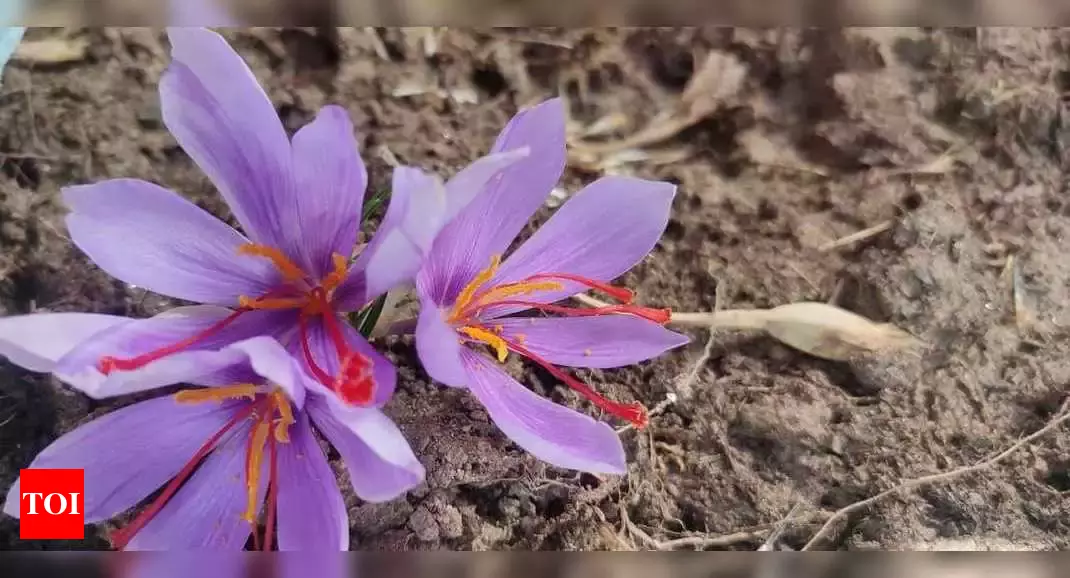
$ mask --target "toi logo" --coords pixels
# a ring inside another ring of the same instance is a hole
[[[20,539],[84,539],[84,469],[21,469],[20,474]]]

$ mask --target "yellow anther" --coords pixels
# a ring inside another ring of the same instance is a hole
[[[263,419],[258,421],[252,434],[252,438],[250,442],[246,476],[247,494],[247,506],[243,518],[251,524],[255,523],[259,508],[257,506],[258,486],[265,443],[270,430],[270,423]]]
[[[564,289],[564,285],[558,282],[550,281],[543,281],[539,282],[520,282],[501,285],[494,288],[479,297],[478,303],[489,305],[495,302],[512,297],[531,294],[540,291],[556,291]]]
[[[275,430],[274,435],[277,442],[282,443],[288,443],[290,439],[288,431],[289,426],[295,423],[291,406],[282,391],[277,390],[272,393],[272,395],[275,406],[278,410],[279,416],[275,423]]]
[[[176,394],[175,400],[180,403],[200,403],[212,401],[222,401],[230,399],[235,399],[246,398],[253,400],[258,392],[258,386],[251,384],[239,384],[237,385],[222,387],[210,387],[181,391]]]
[[[303,297],[287,298],[277,298],[255,299],[244,296],[239,296],[239,307],[247,309],[260,310],[284,310],[304,307],[307,303],[308,299]]]
[[[321,285],[325,291],[331,292],[343,283],[348,273],[349,263],[346,257],[338,253],[332,253],[333,271],[324,278]]]
[[[500,265],[501,259],[501,255],[493,255],[489,266],[477,274],[463,289],[455,301],[453,311],[453,316],[455,316],[464,310],[469,304],[480,287],[494,277]]]
[[[467,326],[459,329],[459,331],[472,339],[485,343],[494,349],[497,355],[498,362],[503,363],[507,359],[508,351],[508,346],[504,339],[490,331],[476,327]]]
[[[298,281],[304,279],[307,275],[296,264],[279,249],[267,246],[250,243],[242,245],[238,249],[239,255],[256,256],[268,259],[284,277],[288,281]]]

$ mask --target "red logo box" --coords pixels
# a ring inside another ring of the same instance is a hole
[[[20,474],[20,539],[26,540],[35,539],[84,539],[84,469],[21,469]]]

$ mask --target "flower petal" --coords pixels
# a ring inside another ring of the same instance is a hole
[[[316,427],[338,451],[345,462],[354,491],[360,498],[370,502],[388,501],[419,485],[424,479],[425,471],[397,426],[379,410],[344,407],[328,398],[311,397],[306,407]]]
[[[565,164],[565,110],[561,99],[552,99],[532,108],[519,112],[501,132],[492,150],[492,154],[528,148],[530,153],[484,184],[478,196],[444,228],[435,243],[428,261],[433,264],[429,286],[432,298],[439,304],[449,304],[476,273],[487,266],[492,255],[503,253],[533,215],[543,204],[562,174]],[[459,183],[451,182],[452,187],[460,188]]]
[[[432,379],[453,387],[463,387],[467,382],[467,375],[460,359],[461,344],[456,331],[443,320],[443,312],[428,300],[422,302],[415,334],[416,346],[421,365]]]
[[[504,283],[518,281],[534,274],[552,272],[567,273],[604,281],[615,279],[639,262],[653,249],[667,225],[675,189],[672,184],[629,177],[612,176],[602,178],[578,192],[503,263],[492,283]],[[524,298],[547,302],[556,301],[587,288],[577,284],[565,282],[566,289]]]
[[[182,404],[176,402],[174,396],[166,396],[127,406],[90,421],[61,436],[35,457],[29,468],[67,468],[84,470],[84,511],[86,523],[95,523],[109,519],[133,507],[173,478],[194,455],[202,444],[226,424],[233,414],[230,407],[213,404]],[[9,490],[4,512],[16,518],[19,514],[19,482]]]
[[[165,295],[200,303],[236,305],[239,295],[261,295],[274,286],[278,275],[266,260],[239,256],[237,248],[250,241],[237,231],[173,192],[148,182],[132,179],[114,179],[90,185],[68,187],[63,190],[64,201],[73,212],[65,219],[73,242],[100,267],[119,280]]]
[[[346,340],[348,347],[371,360],[373,377],[375,384],[374,398],[371,407],[382,407],[391,398],[396,387],[397,379],[396,370],[392,363],[367,342],[354,328],[342,319],[337,319],[339,328]],[[337,350],[322,320],[310,320],[307,324],[307,333],[309,348],[317,365],[329,376],[336,376],[341,371]],[[294,356],[303,360],[302,365],[312,376],[314,372],[309,369],[300,343],[290,343],[289,347]],[[335,394],[313,384],[310,389],[336,398]]]
[[[176,308],[150,318],[131,321],[101,332],[73,349],[57,362],[53,372],[58,378],[95,399],[127,394],[182,382],[214,384],[213,373],[225,371],[248,360],[248,355],[240,349],[225,349],[229,345],[254,336],[275,334],[280,313],[271,311],[252,311],[244,314],[227,327],[198,341],[185,350],[169,355],[133,371],[116,371],[106,376],[96,368],[102,357],[131,358],[187,339],[218,323],[232,313],[229,309],[210,306],[193,306]]]
[[[5,357],[14,364],[34,372],[50,372],[54,370],[57,361],[96,334],[135,320],[126,317],[88,313],[65,313],[40,313],[0,318],[0,357]]]
[[[205,28],[169,28],[168,33],[172,46],[173,61],[160,80],[161,111],[165,123],[184,150],[211,179],[225,199],[247,235],[255,242],[279,247],[285,239],[282,228],[293,208],[293,180],[290,142],[274,107],[246,64],[221,36]]]
[[[289,219],[295,226],[288,232],[296,254],[303,254],[312,274],[317,278],[321,278],[332,270],[331,254],[337,253],[349,258],[354,251],[360,226],[363,200],[367,183],[367,172],[359,153],[352,123],[346,110],[338,106],[326,106],[320,110],[314,121],[297,131],[292,142],[296,189],[293,200],[297,214]]]
[[[591,368],[612,368],[630,365],[656,357],[668,350],[690,342],[687,336],[671,331],[658,324],[631,315],[612,315],[597,317],[547,318],[536,317],[495,319],[494,323],[502,327],[504,337],[510,341],[522,336],[524,347],[554,365]]]
[[[558,467],[595,473],[622,474],[627,471],[623,446],[618,436],[610,426],[585,415],[541,397],[519,383],[502,370],[495,362],[478,353],[462,350],[462,358],[469,375],[469,390],[481,401],[494,423],[515,443],[538,458]]]
[[[235,427],[230,436],[207,457],[196,471],[160,511],[133,538],[127,546],[126,550],[241,550],[250,535],[251,527],[242,517],[247,505],[246,466],[246,444],[251,434],[250,427],[247,423]],[[268,478],[270,461],[265,454],[259,479],[257,506],[262,506]]]
[[[290,443],[279,445],[277,470],[279,487],[277,500],[279,550],[347,550],[349,545],[348,513],[334,474],[309,425],[307,416],[303,413],[296,416],[297,422],[290,428],[291,438]]]

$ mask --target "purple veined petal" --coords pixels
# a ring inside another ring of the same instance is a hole
[[[215,325],[232,314],[230,309],[211,306],[192,306],[176,308],[151,318],[135,320],[103,331],[73,349],[57,362],[53,372],[61,380],[91,397],[101,398],[127,394],[182,382],[202,383],[198,376],[205,377],[203,383],[214,384],[213,373],[228,371],[233,366],[247,362],[248,356],[240,350],[226,349],[228,345],[259,335],[272,335],[278,330],[279,311],[252,311],[239,316],[236,321],[179,352],[171,354],[132,371],[116,371],[106,376],[96,368],[102,357],[131,358],[187,339]]]
[[[203,462],[165,506],[127,544],[126,550],[242,550],[251,532],[251,525],[243,519],[247,504],[246,467],[246,445],[252,430],[247,422],[236,427]],[[265,450],[258,487],[257,508],[262,508],[270,471],[270,461]]]
[[[11,362],[30,371],[41,372],[52,372],[58,360],[96,334],[134,321],[130,318],[102,314],[65,312],[61,313],[38,313],[0,318],[0,357],[5,357]]]
[[[675,190],[672,184],[629,177],[613,176],[601,178],[577,193],[509,257],[502,264],[492,284],[518,281],[538,273],[567,273],[602,281],[610,281],[627,271],[644,258],[655,246],[667,225]],[[587,289],[583,285],[567,282],[565,290],[540,293],[525,299],[543,302],[553,302]]]
[[[379,295],[415,277],[442,224],[447,205],[445,187],[438,178],[413,167],[398,167],[393,171],[391,192],[387,210],[376,233],[357,258],[346,281],[336,292],[335,298],[341,311],[357,310]]]
[[[86,523],[94,523],[109,519],[133,507],[170,481],[196,453],[200,446],[223,427],[233,415],[233,406],[210,403],[200,404],[177,403],[173,395],[141,402],[119,409],[88,422],[63,435],[36,456],[28,468],[68,468],[84,470],[84,511]],[[4,512],[16,518],[19,513],[19,482],[8,491]]]
[[[461,362],[460,354],[462,347],[455,329],[447,324],[443,317],[444,313],[427,300],[423,299],[415,333],[415,343],[421,365],[432,379],[452,387],[464,387],[467,382],[467,374]]]
[[[279,550],[286,551],[294,550],[333,551],[348,550],[349,542],[348,512],[333,472],[310,427],[307,416],[302,412],[296,416],[296,422],[290,429],[290,443],[278,444],[278,496],[277,501]]]
[[[295,226],[288,232],[296,254],[304,254],[309,273],[320,279],[333,270],[331,255],[337,253],[349,258],[354,250],[361,221],[363,200],[367,184],[367,171],[359,153],[352,123],[346,110],[338,106],[325,106],[312,122],[298,130],[292,142],[296,189],[293,199],[297,213],[289,219]]]
[[[526,148],[531,150],[527,157],[513,164],[487,183],[477,197],[441,231],[427,260],[435,267],[430,286],[432,298],[439,304],[450,303],[476,273],[489,265],[492,255],[503,253],[533,215],[542,205],[560,178],[565,166],[565,111],[563,101],[555,98],[518,113],[501,132],[492,150],[492,154]]]
[[[224,348],[242,353],[247,359],[235,365],[249,368],[258,377],[250,383],[266,383],[272,387],[277,387],[283,391],[298,410],[303,408],[306,397],[307,384],[310,378],[306,376],[299,360],[293,357],[290,352],[283,347],[276,338],[268,336],[259,336],[236,342]],[[198,375],[190,376],[189,381],[198,380]],[[232,382],[228,385],[242,382]]]
[[[65,219],[72,241],[101,268],[118,279],[164,295],[196,302],[231,306],[236,304],[240,295],[261,295],[277,284],[278,274],[266,260],[240,256],[237,249],[249,240],[226,224],[173,192],[148,182],[134,179],[114,179],[90,185],[68,187],[63,190],[64,201],[72,211]]]
[[[555,365],[590,368],[612,368],[630,365],[656,357],[667,351],[690,342],[687,336],[671,331],[656,323],[630,315],[607,315],[609,316],[552,318],[536,317],[495,319],[494,324],[502,327],[502,336],[513,342],[522,336],[524,347],[536,355]]]
[[[191,26],[234,27],[239,26],[238,21],[227,11],[223,0],[168,0],[168,26],[186,27]]]
[[[294,192],[291,144],[274,107],[246,64],[221,36],[205,28],[169,28],[168,33],[172,46],[173,61],[160,80],[161,111],[164,122],[186,152],[208,176],[220,191],[249,238],[257,243],[280,247],[285,239],[282,228],[292,214]]]
[[[186,552],[129,552],[120,557],[112,557],[113,561],[120,560],[121,570],[115,578],[189,578],[193,576],[200,578],[242,578],[246,575],[248,558],[240,552],[226,552],[198,553],[195,557]]]
[[[337,323],[350,349],[370,359],[375,386],[374,398],[370,407],[380,408],[393,396],[397,380],[396,369],[390,361],[377,351],[350,325],[343,319],[337,318]],[[321,318],[307,321],[307,333],[309,348],[318,367],[329,376],[337,376],[340,370],[340,363],[335,345]],[[300,343],[289,343],[289,350],[302,361],[303,366],[311,377],[316,373],[308,367]],[[336,395],[323,387],[314,384],[309,386],[313,391],[338,399]]]
[[[610,426],[578,412],[539,396],[516,381],[493,361],[483,355],[463,349],[462,358],[469,375],[469,389],[481,402],[496,425],[515,443],[539,459],[558,467],[595,473],[622,474],[627,471],[624,449],[618,436]]]
[[[328,398],[310,397],[306,406],[308,413],[316,427],[338,451],[345,463],[354,491],[360,498],[370,502],[388,501],[395,498],[420,484],[424,479],[425,471],[397,426],[380,410],[343,407],[337,402]]]

